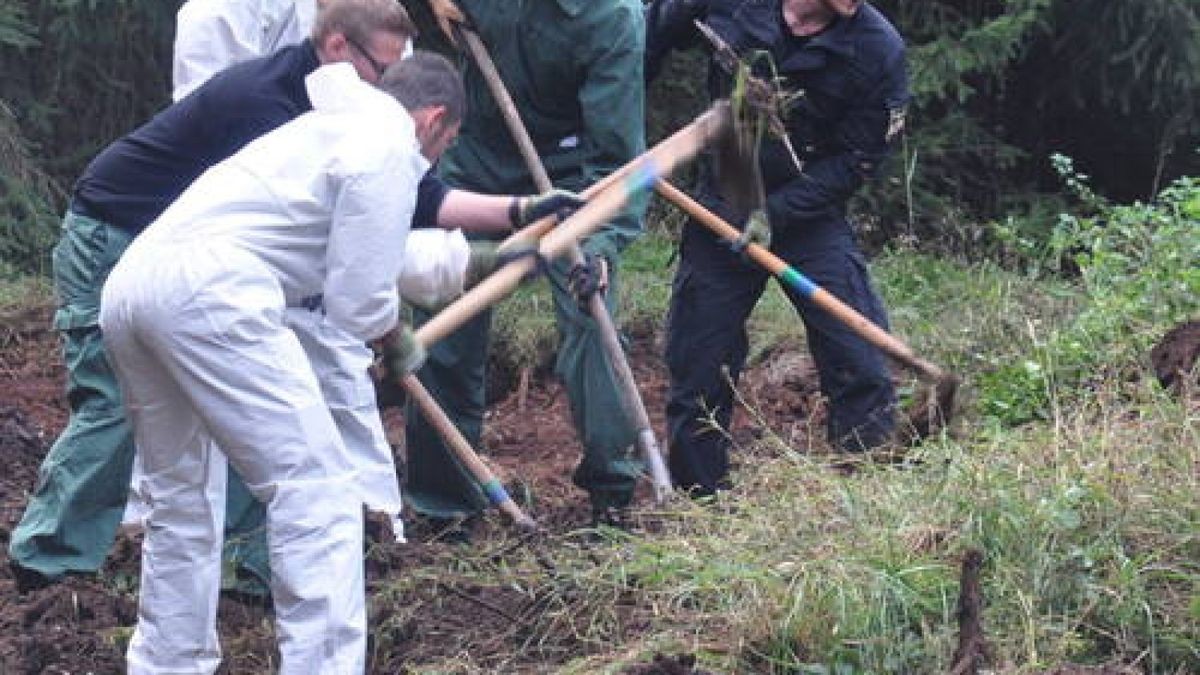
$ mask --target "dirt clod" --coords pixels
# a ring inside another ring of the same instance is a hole
[[[1167,333],[1151,351],[1150,356],[1156,377],[1163,387],[1181,396],[1188,392],[1193,396],[1200,394],[1200,368],[1197,368],[1197,362],[1200,358],[1200,320],[1193,320],[1177,326]]]
[[[627,667],[621,671],[623,675],[709,675],[710,671],[695,668],[696,660],[695,654],[682,654],[675,656],[667,656],[660,653],[655,655],[652,662],[644,664],[638,664]]]

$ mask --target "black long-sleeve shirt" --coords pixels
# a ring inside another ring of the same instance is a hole
[[[71,209],[136,234],[150,224],[206,169],[229,157],[247,143],[312,109],[304,83],[305,77],[320,66],[314,45],[307,39],[299,44],[285,47],[268,56],[237,64],[215,75],[188,96],[165,109],[136,130],[109,145],[88,166],[75,185]],[[414,226],[433,224],[448,188],[430,173],[420,182]]]

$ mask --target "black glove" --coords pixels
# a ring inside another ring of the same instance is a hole
[[[576,299],[582,311],[588,314],[590,301],[593,296],[606,290],[607,286],[607,260],[603,257],[595,254],[585,253],[583,262],[573,266],[568,273],[567,280],[569,290]]]
[[[539,195],[519,197],[514,197],[509,214],[511,223],[514,230],[522,228],[551,215],[555,215],[562,221],[587,202],[576,193],[555,188]]]
[[[427,358],[427,353],[410,326],[402,325],[390,333],[385,340],[383,348],[383,361],[387,378],[392,379],[399,379],[406,375],[414,373],[419,370]]]

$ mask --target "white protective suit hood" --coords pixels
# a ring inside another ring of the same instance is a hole
[[[396,99],[375,87],[368,85],[361,80],[353,66],[349,63],[339,62],[319,67],[305,78],[305,86],[314,110],[333,113],[344,112],[362,114],[376,113],[388,118],[403,120],[403,132],[415,137],[415,125],[407,110]]]
[[[458,230],[431,229],[411,231],[407,240],[402,272],[397,280],[400,294],[405,300],[418,306],[431,307],[444,303],[462,294],[469,249],[464,233]],[[391,96],[378,89],[362,87],[361,81],[350,64],[340,63],[321,67],[306,78],[305,83],[314,109],[328,112],[378,110],[380,114],[395,116],[396,109],[405,110],[404,119],[409,126],[405,133],[415,136],[415,124],[402,105]]]

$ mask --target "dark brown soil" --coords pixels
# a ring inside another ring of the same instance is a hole
[[[674,657],[656,654],[652,662],[628,667],[621,671],[623,675],[709,675],[711,671],[696,669],[696,657],[690,654],[679,655]]]
[[[474,543],[465,549],[434,541],[418,522],[409,526],[410,544],[372,542],[366,556],[371,633],[369,672],[402,673],[407,666],[468,655],[470,665],[493,672],[545,672],[555,664],[596,652],[605,646],[579,640],[569,630],[548,639],[541,627],[535,649],[529,646],[532,627],[546,624],[547,598],[506,587],[461,580],[453,573],[457,556],[487,550],[499,559],[520,545],[551,552],[589,522],[586,497],[569,479],[581,449],[569,422],[566,397],[560,385],[538,373],[508,373],[512,389],[489,410],[484,441],[484,457],[509,485],[517,481],[532,500],[527,509],[547,531],[534,542],[523,540],[494,514],[474,526]],[[124,672],[123,652],[136,620],[136,590],[141,539],[121,534],[99,576],[76,579],[19,595],[8,568],[7,543],[36,482],[39,463],[67,419],[57,338],[49,328],[50,308],[39,308],[7,316],[0,330],[0,462],[0,590],[0,674]],[[807,426],[822,415],[811,368],[801,356],[784,353],[767,359],[768,366],[748,372],[744,382],[747,402],[759,412],[736,415],[735,438],[748,438],[754,415],[769,420],[774,431],[799,447],[807,443]],[[278,665],[271,611],[259,599],[222,595],[218,621],[225,657],[221,673],[268,672]],[[656,431],[663,429],[665,377],[654,338],[644,335],[633,340],[631,362]],[[628,671],[638,673],[697,673],[692,656],[662,657]],[[624,616],[622,633],[632,637],[650,626],[631,606],[613,608]],[[403,414],[391,407],[383,414],[392,442],[402,444]],[[397,582],[415,574],[425,582],[401,589]],[[639,486],[638,503],[649,502],[649,485]]]

